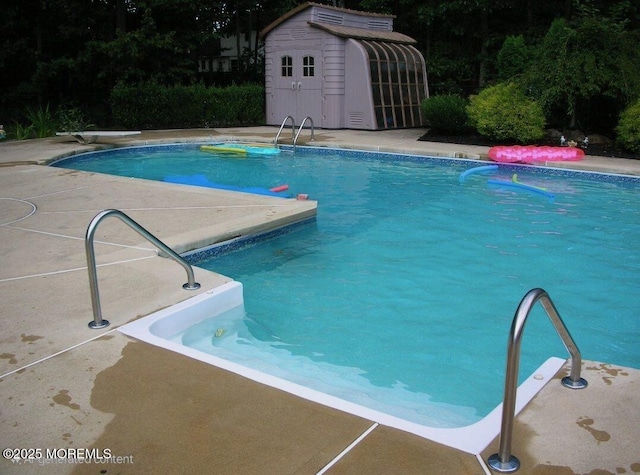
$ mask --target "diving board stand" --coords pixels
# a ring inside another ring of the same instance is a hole
[[[88,144],[95,143],[101,137],[123,137],[141,134],[141,131],[84,131],[82,132],[57,132],[55,136],[66,136],[73,137],[77,141],[82,144]]]

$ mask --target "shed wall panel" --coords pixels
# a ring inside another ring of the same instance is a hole
[[[345,61],[348,65],[345,71],[345,101],[343,113],[343,121],[347,128],[376,130],[377,126],[374,110],[371,88],[371,76],[367,54],[357,41],[353,40],[347,40],[345,50]]]
[[[346,128],[343,120],[343,116],[342,112],[344,108],[344,103],[343,96],[339,95],[328,96],[323,104],[323,123],[325,124],[324,128],[337,129],[341,129]]]
[[[344,95],[345,91],[344,82],[345,67],[344,48],[345,41],[332,35],[328,35],[323,45],[324,65],[323,73],[324,77],[324,86],[323,90],[326,101],[326,96],[335,95]],[[344,103],[342,100],[340,104]]]

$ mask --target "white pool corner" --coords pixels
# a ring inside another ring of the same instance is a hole
[[[128,336],[181,354],[314,402],[370,420],[374,422],[408,432],[456,449],[475,455],[479,454],[499,435],[502,415],[502,404],[493,409],[489,414],[479,421],[467,426],[456,428],[435,428],[419,424],[393,416],[261,372],[172,341],[169,338],[207,318],[215,317],[233,308],[244,305],[242,284],[236,281],[232,281],[174,305],[122,326],[117,329]],[[550,357],[518,387],[516,406],[516,414],[520,412],[537,393],[549,382],[567,361],[557,357]]]

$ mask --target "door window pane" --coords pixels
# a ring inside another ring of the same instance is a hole
[[[293,66],[292,57],[290,56],[283,56],[281,59],[281,73],[282,77],[292,77],[293,75]]]
[[[314,66],[314,57],[312,56],[304,56],[303,59],[303,77],[312,77],[315,75]]]

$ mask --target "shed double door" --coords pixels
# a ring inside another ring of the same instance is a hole
[[[279,59],[276,63],[276,77],[274,91],[274,104],[273,111],[275,122],[281,122],[286,116],[293,116],[297,128],[301,124],[305,117],[311,117],[315,127],[321,127],[322,109],[322,52],[318,50],[288,50],[282,52],[278,55]],[[306,126],[311,125],[307,122]]]

